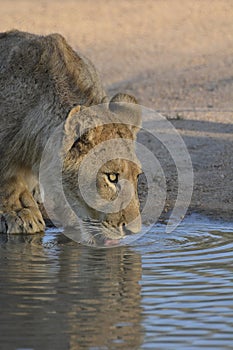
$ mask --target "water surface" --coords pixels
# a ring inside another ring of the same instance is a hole
[[[48,230],[45,235],[23,236],[12,236],[0,235],[0,349],[88,349],[92,350],[119,349],[203,349],[218,350],[233,349],[233,224],[218,221],[214,222],[198,216],[190,216],[171,234],[166,234],[164,225],[158,224],[142,238],[128,246],[106,249],[89,248],[64,240],[62,235],[55,230]]]

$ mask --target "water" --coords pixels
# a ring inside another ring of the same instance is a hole
[[[233,225],[196,216],[192,216],[184,221],[175,232],[166,235],[163,224],[154,226],[151,232],[129,246],[107,249],[93,249],[67,241],[55,230],[49,230],[45,235],[0,237],[0,348],[4,350],[13,349],[84,349],[96,350],[117,349],[206,349],[217,350],[233,349]]]

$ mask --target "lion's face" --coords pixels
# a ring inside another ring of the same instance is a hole
[[[97,186],[98,192],[103,200],[113,204],[113,210],[110,209],[108,213],[102,214],[102,225],[109,230],[112,236],[123,236],[127,234],[140,232],[141,225],[137,187],[138,177],[141,172],[140,166],[130,161],[122,159],[114,159],[103,165],[97,175]]]
[[[82,111],[78,115],[74,114],[78,121],[83,120],[86,124],[83,132],[79,133],[69,150],[65,159],[63,171],[63,181],[65,194],[71,206],[80,218],[94,228],[98,227],[98,232],[94,232],[92,236],[96,239],[115,240],[121,238],[126,235],[139,232],[141,228],[140,208],[137,190],[138,177],[141,172],[140,164],[136,156],[134,143],[139,124],[138,120],[133,122],[131,117],[130,124],[128,124],[129,117],[123,125],[124,118],[117,119],[115,113],[109,109],[104,111],[106,122],[94,124],[99,118],[99,114],[87,109]],[[90,128],[90,120],[94,122]],[[71,130],[69,125],[66,130]]]

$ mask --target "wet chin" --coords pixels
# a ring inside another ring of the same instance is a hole
[[[107,247],[117,245],[121,242],[120,241],[124,236],[121,232],[116,229],[105,229],[107,228],[102,226],[102,231],[99,237],[98,236],[94,237],[96,238],[96,242],[98,245],[98,243],[102,245]]]

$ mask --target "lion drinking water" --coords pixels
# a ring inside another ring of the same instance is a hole
[[[86,177],[89,182],[95,182],[99,196],[104,202],[114,203],[121,189],[121,180],[127,180],[132,186],[130,201],[118,203],[118,210],[106,211],[101,209],[101,204],[97,209],[85,201],[79,188],[78,173],[82,162],[91,150],[102,143],[112,140],[126,140],[121,146],[136,159],[133,143],[141,122],[141,114],[134,97],[120,93],[109,100],[103,88],[95,68],[90,61],[78,53],[74,52],[61,35],[57,34],[42,36],[16,31],[0,33],[0,116],[1,120],[0,137],[1,151],[0,164],[0,206],[1,220],[0,231],[4,233],[26,233],[30,234],[43,231],[45,224],[37,202],[35,189],[38,183],[41,158],[48,140],[58,126],[63,125],[63,137],[65,141],[62,145],[64,153],[63,172],[63,182],[64,192],[68,201],[82,219],[100,223],[104,233],[109,238],[123,237],[126,233],[139,232],[141,224],[137,188],[137,178],[141,170],[138,164],[122,156],[122,152],[115,147],[111,150],[113,157],[100,167],[95,177],[92,179],[92,172],[87,170]],[[103,103],[104,107],[98,110],[90,108]],[[101,118],[100,114],[104,115],[105,123],[100,123]]]

